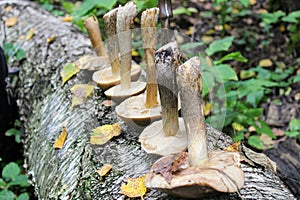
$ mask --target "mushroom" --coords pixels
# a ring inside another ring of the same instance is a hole
[[[183,119],[178,117],[178,92],[175,75],[175,68],[179,66],[181,61],[181,55],[178,48],[178,44],[176,42],[172,42],[162,47],[155,52],[156,73],[158,85],[161,104],[162,116],[162,120],[154,122],[150,126],[146,127],[140,135],[139,140],[143,149],[148,153],[162,155],[168,155],[174,153],[178,153],[186,149],[187,145],[187,141],[184,126]]]
[[[203,102],[201,97],[202,83],[201,85],[200,62],[199,57],[194,57],[176,69],[177,82],[180,93],[182,112],[188,139],[188,152],[184,152],[179,155],[173,155],[164,157],[155,162],[145,180],[147,187],[152,188],[160,189],[172,195],[179,196],[185,198],[200,198],[209,195],[217,194],[220,192],[236,192],[244,185],[244,175],[240,165],[240,156],[238,152],[230,152],[218,150],[212,151],[208,154],[206,128],[203,111]]]
[[[97,71],[93,74],[93,79],[97,84],[97,85],[103,89],[107,89],[113,86],[120,84],[120,62],[118,53],[117,28],[116,30],[117,18],[117,14],[120,7],[112,10],[107,13],[103,16],[105,31],[108,38],[106,44],[107,42],[107,52],[111,66],[112,67],[107,68]],[[141,72],[141,68],[138,65],[134,64],[132,65],[131,74],[131,79],[134,81],[138,80],[139,77]]]
[[[76,66],[81,69],[94,70],[101,69],[109,67],[109,62],[105,49],[102,39],[101,32],[99,28],[99,24],[97,19],[95,16],[91,16],[85,20],[84,25],[87,30],[90,40],[94,49],[96,53],[96,56],[92,55],[83,56],[76,62]]]
[[[105,91],[105,95],[113,99],[114,101],[119,102],[131,96],[136,95],[144,91],[146,86],[145,82],[131,82],[131,77],[132,59],[132,55],[131,53],[132,49],[131,34],[132,32],[130,28],[132,21],[133,23],[133,19],[137,14],[137,9],[136,5],[132,2],[128,2],[125,6],[118,9],[117,16],[117,26],[118,42],[120,50],[121,58],[121,63],[120,74],[121,78],[120,81],[120,85],[117,85]]]
[[[116,112],[120,118],[128,124],[133,126],[137,128],[144,127],[148,125],[153,121],[161,119],[161,109],[158,97],[155,64],[154,55],[156,48],[157,42],[156,37],[157,22],[159,10],[158,8],[153,8],[145,10],[142,14],[141,21],[142,35],[144,54],[144,60],[146,64],[146,79],[147,83],[146,88],[146,93],[131,97],[125,100],[119,105],[116,108]]]

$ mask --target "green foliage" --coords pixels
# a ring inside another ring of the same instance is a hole
[[[18,61],[23,59],[26,58],[26,52],[22,49],[20,44],[14,43],[4,43],[3,46],[3,48],[6,54],[6,58],[8,62],[8,58],[14,59],[18,60]]]
[[[21,141],[21,131],[19,130],[20,128],[20,121],[18,120],[16,120],[14,124],[14,128],[8,129],[5,133],[6,136],[13,136],[15,137],[15,141],[16,143],[20,143]]]
[[[4,167],[2,171],[2,178],[0,178],[0,199],[7,200],[14,200],[16,195],[17,196],[17,200],[29,200],[29,196],[26,192],[22,192],[18,197],[13,191],[21,191],[22,188],[25,188],[30,186],[29,181],[28,183],[28,178],[23,174],[20,172],[22,171],[18,164],[14,162],[11,162],[4,166]]]
[[[297,137],[299,141],[300,139],[300,120],[293,118],[289,123],[289,131],[285,131],[285,135],[289,136],[290,137]]]
[[[232,36],[224,38],[223,39],[217,40],[211,43],[207,49],[206,48],[206,53],[210,56],[216,53],[217,52],[224,51],[228,51],[228,50],[232,44],[232,43],[234,39],[234,37]]]
[[[191,7],[185,8],[187,7],[179,7],[173,10],[173,15],[175,16],[185,14],[189,16],[190,16],[194,13],[198,13],[198,10],[195,8]]]

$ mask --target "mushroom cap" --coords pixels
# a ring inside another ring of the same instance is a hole
[[[187,137],[185,129],[184,120],[181,118],[179,118],[179,129],[176,135],[174,136],[166,136],[165,132],[163,130],[163,120],[160,120],[153,123],[149,126],[145,128],[139,137],[139,142],[141,143],[141,147],[148,153],[151,154],[155,154],[159,155],[164,156],[181,152],[187,148]]]
[[[113,74],[111,69],[110,67],[102,70],[97,71],[94,73],[92,78],[95,83],[104,90],[116,85],[120,84],[120,74],[116,75]],[[139,65],[135,64],[132,64],[131,69],[131,79],[132,81],[136,81],[138,80],[141,73],[141,69]]]
[[[87,70],[91,71],[98,70],[102,70],[106,68],[110,67],[110,63],[108,57],[104,56],[88,55],[86,55],[78,59],[75,63],[78,68],[82,70]]]
[[[128,89],[123,89],[122,90],[121,85],[117,85],[105,91],[105,95],[113,100],[114,102],[119,103],[126,99],[127,98],[132,96],[137,95],[143,92],[146,88],[146,84],[147,83],[138,81],[136,82],[131,82],[131,87]]]
[[[146,97],[146,93],[144,93],[137,96],[135,96],[131,97],[125,100],[117,106],[115,110],[118,116],[126,123],[136,128],[143,128],[148,125],[152,122],[161,119],[161,109],[159,97],[159,95],[157,99],[158,104],[152,108],[147,108],[145,107]]]
[[[199,167],[190,167],[188,160],[181,160],[180,166],[184,166],[184,168],[177,168],[177,172],[172,166],[177,162],[174,155],[164,157],[155,162],[145,180],[147,188],[152,188],[159,189],[169,194],[185,198],[199,198],[216,194],[219,192],[224,192],[228,193],[237,192],[244,184],[244,175],[243,171],[240,167],[240,156],[238,152],[233,152],[219,151],[220,150],[210,152],[206,161],[204,161],[203,165]],[[169,166],[170,170],[167,174],[165,170],[162,174],[158,169],[163,169],[163,166]]]

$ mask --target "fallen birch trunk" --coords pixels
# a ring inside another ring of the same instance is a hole
[[[41,9],[36,4],[21,0],[17,1],[3,0],[0,4],[0,10],[1,22],[10,17],[18,17],[18,21],[15,26],[8,28],[1,28],[1,37],[6,36],[6,42],[20,42],[27,55],[26,60],[21,63],[18,93],[18,104],[25,131],[25,137],[24,142],[27,171],[34,185],[37,196],[42,199],[125,199],[124,195],[120,194],[120,186],[130,177],[137,177],[147,173],[157,157],[147,155],[141,148],[138,142],[138,133],[134,130],[129,128],[115,116],[113,108],[105,107],[102,103],[105,99],[102,91],[95,86],[93,97],[83,104],[70,111],[71,97],[70,87],[78,83],[88,83],[92,84],[91,73],[82,71],[70,80],[63,86],[61,86],[60,71],[65,64],[75,61],[83,55],[93,54],[92,48],[89,39],[77,30],[69,23],[64,22]],[[268,168],[254,163],[252,166],[246,162],[242,165],[245,175],[245,186],[237,193],[225,194],[207,199],[295,199],[277,176]],[[92,129],[103,124],[110,124],[115,122],[120,123],[123,131],[121,135],[113,139],[105,145],[95,146],[89,144],[89,134]],[[232,143],[231,139],[224,134],[208,126],[209,149],[223,149]],[[67,126],[68,136],[63,148],[59,150],[53,149],[53,145],[63,128]],[[165,194],[154,190],[146,192],[144,199],[174,199]],[[100,178],[95,170],[100,168],[105,162],[113,165],[112,170],[107,176]],[[28,42],[24,38],[31,27],[34,29],[34,36]],[[11,11],[6,11],[5,8],[9,5],[13,6]],[[47,39],[56,36],[52,42],[47,42]]]

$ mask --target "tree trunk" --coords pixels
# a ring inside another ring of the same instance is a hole
[[[33,182],[37,196],[42,199],[125,199],[120,192],[120,186],[130,177],[138,177],[148,172],[152,163],[158,158],[148,155],[142,150],[138,142],[138,132],[128,127],[117,118],[113,108],[105,107],[102,103],[105,98],[102,91],[95,86],[93,97],[83,104],[70,110],[71,97],[70,88],[77,83],[88,83],[92,84],[91,73],[83,70],[62,87],[59,72],[66,63],[73,62],[83,55],[92,54],[92,49],[89,39],[84,35],[76,30],[70,23],[66,23],[39,8],[36,4],[25,1],[13,1],[5,0],[0,2],[0,12],[1,20],[14,16],[18,17],[18,23],[13,27],[1,30],[1,35],[5,34],[7,42],[14,41],[20,43],[27,54],[27,58],[20,66],[18,97],[19,110],[25,130],[24,142],[26,161],[25,167]],[[294,199],[294,197],[273,172],[259,165],[251,166],[246,162],[241,165],[245,173],[245,185],[238,193],[230,194],[223,194],[219,197],[213,197],[209,199]],[[121,135],[113,139],[105,145],[95,146],[89,144],[89,134],[94,127],[104,124],[110,124],[115,122],[120,123],[123,131]],[[208,126],[208,133],[209,149],[223,149],[232,143],[231,139],[224,134]],[[68,136],[63,148],[59,150],[53,149],[53,145],[63,128],[67,128]],[[174,199],[165,194],[154,190],[149,190],[143,199]],[[110,163],[113,167],[107,176],[100,178],[94,169],[99,169],[104,163]],[[30,28],[34,28],[35,34],[31,40],[26,41],[19,36],[26,36]],[[47,43],[47,37],[56,36],[53,42]],[[12,12],[4,10],[9,4],[13,7]]]

